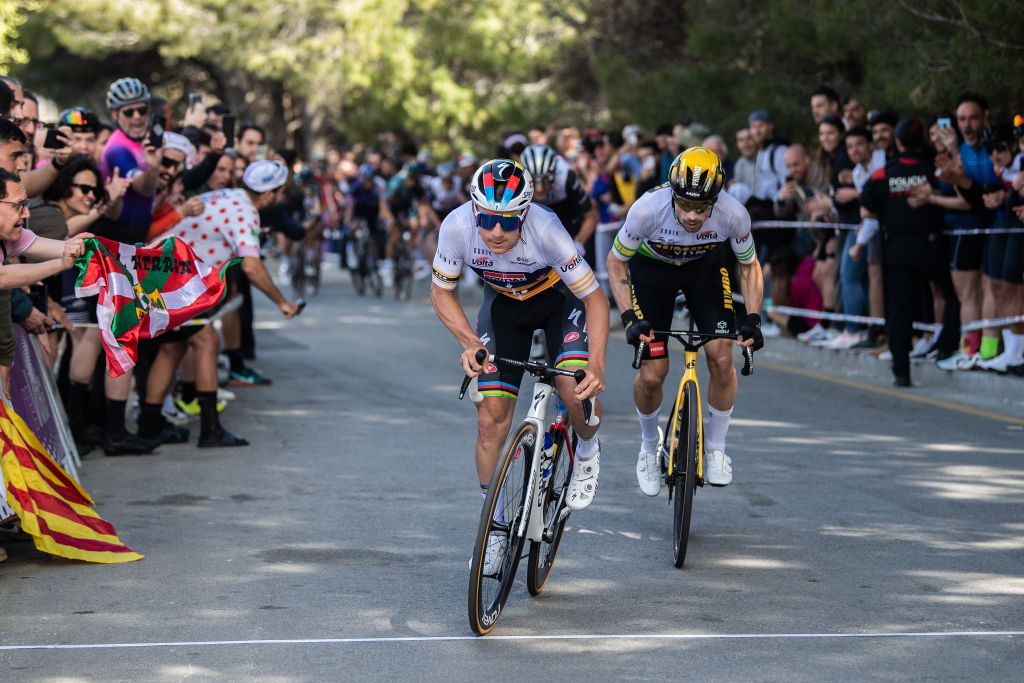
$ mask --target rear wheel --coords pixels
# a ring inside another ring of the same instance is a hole
[[[670,439],[672,466],[672,494],[674,498],[673,517],[673,555],[675,567],[681,568],[685,560],[691,522],[693,497],[697,484],[697,468],[699,441],[698,427],[699,409],[697,398],[697,388],[694,382],[686,382],[683,393],[683,400],[673,415],[670,431]]]
[[[540,542],[531,541],[528,561],[527,586],[531,595],[535,596],[541,593],[553,567],[568,516],[568,509],[565,504],[572,469],[572,465],[566,445],[559,442],[551,467],[552,473],[544,494],[543,502],[544,540]]]
[[[497,466],[481,513],[470,571],[468,598],[468,615],[471,628],[478,635],[485,635],[492,630],[511,590],[525,542],[525,535],[517,535],[525,510],[525,497],[533,450],[538,436],[536,426],[525,422],[515,434]],[[493,556],[492,567],[488,568],[486,561],[489,545]]]

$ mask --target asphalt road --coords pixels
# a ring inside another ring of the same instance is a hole
[[[670,506],[640,494],[633,474],[639,434],[630,397],[630,352],[616,332],[609,360],[600,490],[592,508],[573,516],[549,585],[541,598],[529,598],[521,576],[492,638],[472,639],[466,619],[467,563],[480,504],[472,458],[474,410],[457,399],[457,349],[423,298],[409,304],[357,298],[337,274],[300,319],[285,323],[261,301],[258,366],[275,379],[273,387],[244,389],[222,419],[254,443],[247,449],[204,453],[190,446],[163,447],[156,457],[88,458],[82,468],[83,483],[127,543],[147,556],[139,563],[115,566],[86,565],[42,556],[27,543],[2,541],[11,558],[0,566],[0,681],[240,680],[287,681],[546,677],[589,680],[684,678],[700,680],[1020,680],[1024,655],[1024,420],[974,408],[973,415],[907,399],[899,392],[808,375],[777,353],[743,381],[729,438],[735,481],[725,489],[701,489],[696,496],[694,528],[685,570],[671,566]]]

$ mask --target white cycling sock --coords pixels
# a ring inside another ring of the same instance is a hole
[[[1024,362],[1024,334],[1016,334],[1011,332],[1005,340],[1007,354],[1011,354],[1011,365],[1018,365]]]
[[[577,434],[577,444],[575,454],[576,460],[585,461],[592,459],[598,453],[598,441],[596,436],[589,439],[585,439]]]
[[[732,407],[727,411],[722,411],[718,410],[709,404],[708,409],[709,414],[705,428],[705,438],[708,452],[716,450],[720,450],[724,451],[726,439],[732,412]]]
[[[643,450],[650,452],[656,451],[659,439],[658,430],[658,424],[660,416],[660,408],[649,414],[642,414],[638,408],[637,413],[640,425]]]

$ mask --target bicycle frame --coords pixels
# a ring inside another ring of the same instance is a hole
[[[535,383],[531,406],[524,421],[535,426],[538,435],[532,448],[530,468],[531,472],[526,497],[525,509],[530,513],[521,520],[517,535],[525,535],[529,541],[544,542],[544,524],[543,497],[540,493],[541,475],[540,467],[543,456],[544,435],[548,429],[545,425],[548,401],[556,389],[545,381],[539,380]],[[563,431],[563,447],[568,447],[570,456],[569,467],[573,465],[573,458],[569,428],[567,421],[553,424],[553,429]]]
[[[684,342],[685,347],[684,356],[684,371],[678,385],[676,397],[674,404],[677,408],[681,405],[686,385],[690,382],[694,383],[697,400],[698,428],[697,478],[699,483],[703,481],[703,416],[701,392],[697,371],[698,348]],[[679,444],[674,442],[669,453],[669,460],[667,472],[667,476],[672,477],[675,473],[675,457]]]

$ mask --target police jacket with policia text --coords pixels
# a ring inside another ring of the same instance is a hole
[[[929,183],[936,188],[933,157],[924,151],[907,151],[898,154],[872,175],[861,193],[860,205],[878,217],[883,237],[887,240],[898,239],[929,239],[942,230],[942,211],[937,207],[927,204],[913,209],[907,201],[912,187]]]

